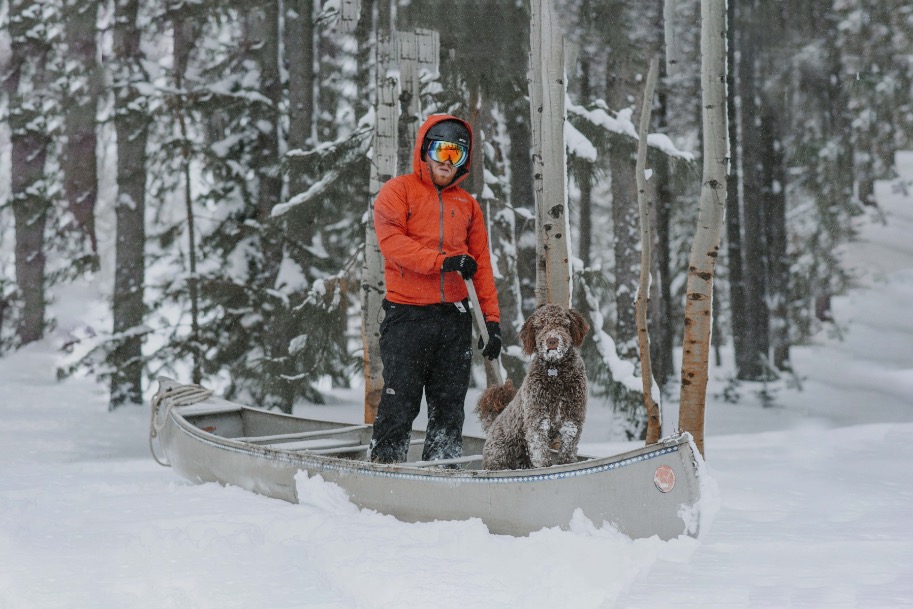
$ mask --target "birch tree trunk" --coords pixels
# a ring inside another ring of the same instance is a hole
[[[46,303],[45,298],[45,231],[51,203],[48,183],[45,177],[45,164],[51,140],[47,68],[48,55],[50,48],[41,4],[25,0],[9,0],[10,62],[3,75],[8,104],[11,150],[11,193],[15,230],[15,264],[16,280],[22,304],[18,335],[22,346],[40,339],[44,336]]]
[[[419,127],[423,119],[421,100],[421,76],[422,72],[437,73],[439,67],[440,45],[438,32],[433,30],[418,29],[414,32],[396,32],[397,63],[400,75],[400,109],[398,141],[398,165],[403,172],[412,168],[412,155]]]
[[[340,5],[340,29],[344,32],[350,33],[355,31],[359,22],[359,18],[362,10],[362,2],[359,0],[341,0]],[[364,0],[367,6],[371,5],[371,0]]]
[[[369,187],[369,205],[366,222],[366,233],[362,288],[363,307],[362,330],[365,383],[364,421],[373,424],[383,389],[382,365],[379,343],[380,332],[379,327],[383,317],[382,302],[385,294],[384,263],[379,247],[373,221],[374,203],[383,184],[395,175],[397,170],[399,86],[396,79],[385,77],[392,59],[390,54],[392,50],[389,15],[388,11],[381,10],[378,25],[378,36],[376,61],[378,78],[376,85],[375,130]]]
[[[567,212],[566,163],[564,134],[566,81],[564,63],[564,47],[558,19],[550,0],[533,0],[531,27],[531,67],[530,98],[533,130],[534,154],[534,175],[536,179],[537,259],[537,275],[536,304],[552,303],[569,308],[571,299],[570,278],[569,218]]]
[[[652,236],[651,231],[651,207],[648,195],[646,174],[647,140],[649,131],[653,96],[657,78],[658,66],[658,59],[655,55],[651,61],[643,96],[638,133],[639,137],[636,167],[635,171],[638,189],[637,193],[640,224],[641,252],[640,278],[636,302],[636,317],[644,403],[647,415],[646,444],[653,444],[658,441],[661,433],[661,418],[659,405],[653,395],[653,377],[647,315],[650,285]]]
[[[704,416],[710,347],[710,334],[712,319],[712,290],[715,265],[718,254],[725,209],[727,170],[727,142],[724,40],[725,42],[725,0],[701,0],[701,44],[702,64],[701,73],[703,124],[703,172],[698,224],[690,254],[686,296],[679,425],[680,430],[690,432],[699,451],[704,455]]]
[[[681,41],[676,28],[675,17],[677,9],[678,0],[663,0],[663,14],[666,74],[671,77],[679,72],[679,66],[683,52],[681,46]]]
[[[114,33],[114,54],[117,65],[114,74],[114,122],[117,135],[117,174],[118,194],[116,206],[116,254],[113,305],[113,328],[116,347],[108,358],[112,368],[110,409],[129,403],[142,403],[143,358],[142,351],[143,323],[146,311],[144,303],[145,262],[144,247],[146,240],[145,226],[146,144],[150,119],[140,89],[149,79],[142,66],[143,56],[140,45],[141,31],[138,22],[139,0],[118,0],[115,4]]]
[[[66,144],[64,168],[64,187],[69,208],[78,226],[88,240],[93,254],[97,255],[97,239],[95,229],[95,210],[98,188],[96,150],[96,116],[100,85],[100,71],[96,55],[96,22],[98,15],[98,3],[93,0],[69,0],[65,9],[67,15],[66,28],[67,54],[75,68],[67,71],[68,106],[65,118]]]
[[[400,110],[398,118],[398,164],[404,171],[412,165],[412,152],[421,118],[421,107],[419,73],[418,56],[418,40],[415,32],[398,31],[395,36],[396,62],[399,71],[400,85],[399,90]]]

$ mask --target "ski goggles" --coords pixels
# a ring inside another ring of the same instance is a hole
[[[427,153],[429,157],[436,162],[441,163],[448,161],[455,167],[459,167],[465,164],[468,159],[468,150],[465,146],[452,142],[436,140],[430,142],[428,146]]]

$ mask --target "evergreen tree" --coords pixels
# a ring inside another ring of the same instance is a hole
[[[149,126],[148,101],[142,90],[150,79],[145,70],[141,43],[144,24],[138,0],[116,0],[114,18],[114,66],[112,70],[114,101],[114,122],[117,135],[117,177],[118,193],[116,207],[117,226],[115,279],[113,297],[113,336],[108,361],[111,371],[111,390],[110,405],[112,409],[126,404],[142,402],[142,385],[144,374],[144,362],[142,352],[143,337],[147,330],[144,324],[146,309],[144,301],[145,274],[146,149]]]
[[[101,73],[97,58],[96,27],[99,4],[93,0],[68,0],[64,8],[67,52],[65,66],[66,85],[64,103],[68,105],[65,116],[66,148],[63,167],[64,171],[64,186],[69,208],[76,225],[90,245],[92,254],[97,255],[98,250],[95,223],[95,211],[98,188],[96,152],[96,118],[101,84]]]
[[[54,21],[53,9],[45,3],[26,0],[9,0],[8,28],[11,52],[9,64],[3,75],[3,86],[7,97],[11,152],[11,201],[15,223],[15,271],[18,301],[18,343],[24,345],[42,338],[45,330],[46,292],[46,229],[52,206],[53,183],[45,173],[45,166],[52,143],[54,108],[49,69]]]

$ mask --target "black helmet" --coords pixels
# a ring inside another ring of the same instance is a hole
[[[423,145],[423,150],[427,148],[427,141],[447,141],[456,143],[464,146],[469,149],[471,140],[469,131],[463,123],[455,120],[448,119],[435,124],[427,131]]]

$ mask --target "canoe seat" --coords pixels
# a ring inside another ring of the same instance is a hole
[[[482,460],[482,455],[470,455],[456,458],[425,461],[420,461],[403,463],[402,466],[421,467],[429,467],[445,465],[469,463],[469,462]]]
[[[369,444],[348,445],[344,442],[337,445],[328,445],[313,448],[305,447],[289,450],[298,450],[320,455],[333,454],[349,454],[353,453],[366,452],[370,446]],[[422,444],[425,440],[419,439],[410,441],[410,445]],[[277,447],[286,448],[289,444],[282,444]]]
[[[222,414],[230,414],[239,413],[243,408],[239,406],[223,405],[218,405],[201,403],[191,405],[175,407],[178,413],[183,417],[191,417],[208,416]]]
[[[316,438],[310,439],[261,445],[268,448],[293,451],[324,452],[331,452],[345,448],[352,448],[360,446],[360,439],[356,438],[346,440],[342,440],[330,438]]]
[[[288,440],[296,440],[310,438],[315,438],[355,432],[369,428],[369,425],[362,424],[321,430],[260,436],[255,436],[232,438],[236,441],[252,443],[276,443]]]

